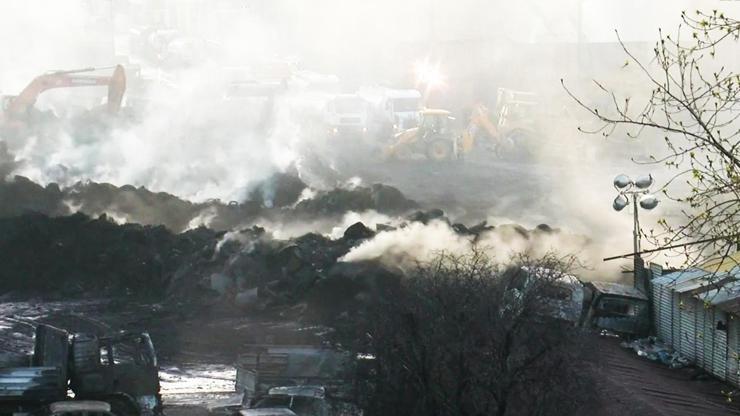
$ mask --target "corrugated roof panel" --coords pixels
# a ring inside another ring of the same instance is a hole
[[[725,285],[717,289],[713,289],[701,294],[696,295],[697,298],[703,301],[715,306],[738,299],[740,296],[740,282],[736,281]]]
[[[648,300],[647,296],[642,292],[633,286],[611,282],[595,281],[591,281],[590,284],[601,293],[634,298],[644,300]]]
[[[735,280],[735,275],[728,273],[720,273],[716,274],[710,273],[700,277],[679,283],[673,286],[673,290],[679,293],[684,293],[699,290],[703,288],[710,289],[712,285],[716,287],[724,285]]]
[[[673,287],[679,284],[699,278],[707,275],[707,271],[697,268],[691,268],[689,269],[683,270],[663,275],[653,280],[653,284],[664,286],[668,286]]]

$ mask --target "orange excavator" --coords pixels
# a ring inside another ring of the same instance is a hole
[[[88,74],[100,70],[100,68],[90,68],[62,71],[53,71],[37,77],[16,96],[2,96],[2,110],[0,114],[0,132],[6,134],[19,135],[28,134],[33,127],[34,120],[35,104],[39,95],[48,90],[58,88],[90,87],[107,86],[108,90],[107,102],[101,108],[103,113],[111,116],[116,114],[120,111],[124,94],[126,89],[126,79],[124,67],[118,64],[110,76]]]

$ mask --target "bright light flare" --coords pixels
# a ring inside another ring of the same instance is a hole
[[[425,60],[418,62],[414,65],[414,72],[416,77],[417,87],[422,85],[429,89],[436,89],[444,86],[446,80],[440,69],[439,64],[432,64]]]

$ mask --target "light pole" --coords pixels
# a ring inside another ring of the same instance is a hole
[[[636,287],[641,287],[638,277],[638,268],[644,267],[639,252],[641,251],[640,242],[641,235],[638,212],[639,212],[638,206],[646,210],[651,210],[658,206],[659,200],[651,193],[649,188],[653,185],[654,181],[652,175],[640,176],[634,181],[623,173],[614,178],[613,184],[615,188],[619,193],[613,202],[612,206],[615,211],[620,211],[629,205],[631,197],[633,206],[633,253],[635,253],[634,260],[634,282]]]

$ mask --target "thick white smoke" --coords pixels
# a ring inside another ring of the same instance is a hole
[[[643,44],[650,53],[659,26],[674,29],[682,9],[738,11],[738,4],[715,0],[653,2],[605,0],[532,1],[528,2],[469,0],[458,2],[415,0],[401,2],[386,0],[370,2],[335,0],[307,3],[299,0],[233,1],[234,9],[223,9],[205,1],[172,2],[49,0],[7,0],[0,3],[0,92],[13,95],[44,70],[114,65],[126,59],[120,41],[139,23],[124,20],[109,7],[128,8],[164,28],[206,43],[209,54],[198,55],[199,47],[180,46],[179,52],[191,55],[187,63],[164,68],[166,81],[137,91],[132,71],[128,98],[139,103],[137,118],[116,125],[102,140],[70,128],[54,135],[7,142],[16,160],[0,165],[0,173],[22,174],[40,183],[57,182],[67,185],[82,180],[141,186],[195,200],[240,200],[250,185],[293,164],[302,168],[321,144],[310,126],[322,102],[303,94],[281,94],[270,103],[223,99],[228,82],[224,67],[244,67],[295,54],[317,72],[340,73],[356,87],[370,83],[395,83],[400,87],[413,87],[412,63],[419,58],[441,59],[441,70],[449,72],[447,90],[439,100],[439,106],[472,106],[480,89],[502,87],[536,89],[544,106],[554,110],[541,129],[547,132],[547,142],[535,143],[537,162],[548,162],[546,170],[534,163],[503,179],[500,165],[487,171],[486,180],[514,182],[513,193],[489,197],[498,203],[483,215],[504,216],[531,226],[544,221],[580,234],[599,237],[599,243],[613,254],[631,251],[631,219],[628,212],[614,213],[608,208],[615,194],[610,184],[614,175],[652,172],[660,181],[667,178],[653,168],[635,167],[626,155],[603,150],[603,140],[596,136],[581,140],[575,129],[582,118],[559,86],[559,81],[593,77],[619,88],[634,79],[635,66],[623,67],[624,55],[614,43],[613,29],[618,29],[627,42]],[[413,225],[383,234],[348,255],[347,260],[377,256],[424,258],[437,249],[464,250],[470,243],[441,224]],[[327,222],[266,224],[284,238],[314,230],[336,238],[346,226],[359,219],[367,224],[395,221],[366,213],[348,217],[339,225]],[[70,112],[74,98],[88,94],[76,91],[45,93],[38,105],[61,114]],[[542,249],[538,244],[559,245],[543,237],[536,243],[511,239],[490,241],[504,258],[510,251]],[[488,191],[455,184],[455,178],[441,174],[438,179],[440,187],[449,181],[453,203],[464,206],[466,195]],[[401,190],[415,198],[430,194],[431,190],[412,183]],[[646,227],[666,213],[658,211],[642,215]],[[149,68],[144,77],[162,79],[161,68]],[[208,212],[191,222],[193,227],[210,223]],[[547,51],[571,51],[572,55],[547,56]],[[177,13],[164,13],[165,4]],[[636,88],[650,90],[643,81]],[[513,65],[527,70],[511,71]]]
[[[286,91],[277,73],[273,93],[257,97],[226,97],[232,82],[249,80],[249,75],[234,76],[228,67],[246,72],[273,58],[276,48],[270,26],[253,15],[232,17],[234,24],[220,27],[219,40],[208,44],[208,51],[174,67],[154,69],[146,62],[129,64],[127,99],[135,116],[125,111],[114,124],[111,131],[95,132],[82,122],[35,137],[5,138],[19,166],[14,172],[42,184],[56,182],[65,185],[84,180],[141,186],[198,201],[214,198],[229,200],[242,199],[246,187],[297,161],[300,146],[310,149],[313,138],[299,122],[316,115],[323,103],[292,90]],[[106,9],[100,6],[100,17],[92,14],[97,8],[85,1],[54,2],[45,3],[37,0],[38,8],[12,1],[2,5],[0,33],[7,34],[8,48],[19,48],[13,59],[3,59],[0,69],[3,93],[16,94],[36,76],[48,70],[110,65],[127,61],[131,56],[113,56],[111,45],[116,33],[107,33],[112,38],[98,46],[109,55],[82,46],[102,37],[99,26],[93,26],[90,34],[83,31],[106,16]],[[67,122],[80,114],[71,110],[86,103],[105,100],[106,88],[73,88],[47,91],[40,96],[36,106],[40,111],[52,111]],[[74,28],[66,30],[59,18],[66,15],[64,22]],[[141,67],[141,79],[134,71]],[[11,56],[6,47],[3,55]],[[104,69],[100,75],[112,72]]]
[[[582,235],[559,231],[532,230],[528,231],[518,226],[504,224],[483,233],[477,238],[458,234],[444,221],[433,221],[427,224],[415,222],[394,230],[380,232],[373,238],[354,248],[340,260],[350,262],[366,260],[379,260],[387,264],[404,268],[412,267],[418,262],[428,261],[443,252],[455,255],[469,254],[474,245],[483,250],[496,261],[505,264],[518,255],[527,255],[536,258],[549,254],[556,254],[564,257],[572,255],[579,259],[582,269],[576,271],[582,277],[603,280],[619,280],[621,277],[615,267],[598,262],[606,248]]]

